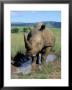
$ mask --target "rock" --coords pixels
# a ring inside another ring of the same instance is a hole
[[[57,59],[57,56],[53,54],[49,54],[46,60],[46,62],[47,64],[50,60],[51,62]]]
[[[13,59],[12,61],[11,59],[11,63],[12,67],[11,66],[12,73],[16,73],[19,74],[20,73],[25,74],[29,74],[31,72],[32,66],[32,58],[28,56],[23,54],[23,53],[18,52]],[[15,69],[15,70],[14,71],[14,69]]]
[[[18,68],[18,73],[23,73],[24,75],[27,74],[31,73],[32,67],[32,61],[30,60],[24,63],[19,67]]]

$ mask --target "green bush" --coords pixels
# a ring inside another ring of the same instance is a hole
[[[18,33],[19,31],[19,29],[17,28],[12,28],[11,31],[11,33]]]
[[[26,27],[24,27],[23,30],[23,32],[28,32],[28,28]]]

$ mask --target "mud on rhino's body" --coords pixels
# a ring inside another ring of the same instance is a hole
[[[50,30],[47,29],[49,28],[46,28],[44,24],[41,23],[37,24],[37,25],[33,30],[29,32],[27,36],[25,35],[24,34],[25,46],[27,50],[27,54],[33,57],[33,59],[35,59],[35,56],[38,56],[39,53],[43,54],[42,55],[42,59],[43,57],[46,61],[46,59],[48,55],[48,54],[53,47],[55,43],[55,38],[52,31]],[[38,59],[36,60],[37,61],[38,61]],[[37,62],[37,63],[38,63],[39,62]],[[34,60],[33,60],[33,61],[34,61]]]

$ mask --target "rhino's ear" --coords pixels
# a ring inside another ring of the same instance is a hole
[[[45,26],[46,25],[42,24],[39,30],[41,31],[45,30]]]

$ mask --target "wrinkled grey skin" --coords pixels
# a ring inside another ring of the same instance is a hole
[[[42,56],[42,60],[44,57],[45,61],[47,57],[49,52],[51,51],[55,43],[55,38],[52,31],[51,30],[47,30],[49,29],[42,23],[38,23],[35,28],[28,33],[28,35],[24,35],[25,46],[27,50],[27,54],[33,57],[33,60],[36,55],[37,57],[40,52]]]

